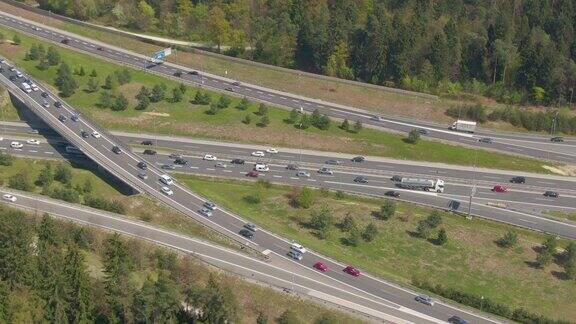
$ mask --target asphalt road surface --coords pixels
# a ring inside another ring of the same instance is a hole
[[[56,96],[45,89],[37,82],[38,90],[24,91],[23,82],[31,83],[35,81],[5,61],[0,64],[3,70],[0,74],[0,82],[4,83],[10,92],[21,100],[40,118],[60,135],[80,150],[101,167],[134,188],[170,206],[203,224],[239,242],[248,243],[247,247],[263,253],[269,252],[277,256],[290,260],[287,254],[291,243],[287,240],[264,230],[259,231],[250,242],[238,233],[247,223],[235,214],[222,209],[216,209],[209,218],[198,212],[207,201],[177,182],[167,185],[158,180],[166,173],[152,163],[147,166],[146,177],[139,177],[140,170],[136,165],[143,160],[141,156],[130,151],[130,149],[111,134],[94,124]],[[416,294],[366,274],[358,278],[350,276],[343,276],[341,271],[328,271],[325,275],[372,295],[423,313],[438,320],[446,320],[455,313],[467,318],[474,318],[473,322],[484,322],[483,318],[446,305],[440,305],[432,307],[424,307],[413,300]],[[310,251],[301,260],[292,262],[305,266],[321,260],[332,269],[338,269],[339,265],[328,259]],[[120,151],[112,152],[116,146]],[[81,135],[84,130],[86,136]]]
[[[236,96],[243,96],[260,101],[267,102],[290,109],[298,109],[310,113],[317,109],[322,113],[337,119],[359,120],[366,126],[385,129],[406,134],[414,128],[420,128],[428,131],[427,138],[453,142],[469,146],[544,159],[572,163],[576,162],[576,139],[567,137],[564,143],[550,143],[550,137],[526,134],[508,133],[499,133],[479,130],[475,135],[448,131],[447,125],[443,125],[391,116],[376,116],[368,111],[304,97],[247,83],[240,83],[230,79],[191,69],[171,63],[153,64],[143,55],[115,47],[74,34],[28,21],[22,18],[5,13],[0,13],[0,24],[68,47],[123,64],[148,71],[155,74],[172,77],[184,82],[227,92]],[[494,140],[491,144],[479,142],[482,137],[489,137]]]

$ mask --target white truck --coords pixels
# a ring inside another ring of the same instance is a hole
[[[476,122],[472,121],[460,120],[458,120],[452,124],[449,128],[451,130],[462,132],[474,133],[474,132],[476,128]]]
[[[413,190],[433,191],[441,194],[444,190],[444,180],[440,179],[433,180],[431,179],[406,178],[402,178],[400,182],[396,185],[401,188]]]

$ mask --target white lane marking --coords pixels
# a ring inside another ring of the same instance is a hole
[[[537,224],[537,222],[527,220],[520,218],[518,218],[519,221],[523,221],[524,222],[533,224]]]
[[[234,172],[231,170],[223,170],[223,172],[230,173]]]
[[[274,178],[282,178],[282,176],[280,175],[273,175]]]
[[[52,155],[55,153],[53,152],[46,151],[43,153]]]
[[[199,169],[199,167],[191,166],[189,167],[192,169]]]

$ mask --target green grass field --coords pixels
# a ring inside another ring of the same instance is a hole
[[[430,242],[410,235],[415,229],[418,221],[431,213],[430,209],[402,203],[397,205],[397,215],[389,221],[372,220],[371,212],[379,209],[380,200],[346,195],[344,199],[336,199],[333,193],[316,192],[316,204],[309,210],[296,209],[290,206],[288,197],[292,188],[275,185],[268,189],[243,181],[232,181],[182,175],[177,177],[192,189],[230,210],[271,231],[297,241],[314,250],[379,276],[409,285],[413,277],[424,278],[433,283],[455,288],[513,306],[520,307],[555,318],[568,320],[576,317],[576,287],[574,283],[557,278],[553,273],[564,271],[557,265],[552,265],[542,270],[530,267],[527,263],[532,262],[537,258],[534,249],[546,238],[542,235],[519,229],[514,229],[519,235],[519,246],[508,250],[498,247],[494,242],[514,227],[478,219],[470,220],[444,212],[441,227],[446,229],[450,241],[444,246],[437,246]],[[348,235],[333,226],[327,239],[321,240],[305,224],[309,221],[312,210],[317,210],[327,205],[338,221],[349,212],[360,225],[375,221],[380,233],[372,243],[363,242],[357,247],[348,246],[342,242]],[[260,192],[262,199],[261,204],[250,204],[243,197],[256,191]]]
[[[358,133],[352,133],[342,130],[334,122],[326,132],[313,127],[301,131],[284,121],[290,112],[277,108],[269,107],[270,126],[262,127],[256,125],[261,117],[256,115],[258,104],[252,103],[246,112],[235,108],[239,98],[233,98],[230,107],[219,111],[216,115],[207,115],[208,105],[194,105],[189,102],[197,92],[197,88],[188,87],[183,101],[176,103],[165,101],[153,104],[145,111],[136,110],[136,95],[142,85],[151,88],[156,84],[164,83],[168,88],[168,97],[171,97],[171,89],[178,86],[178,82],[130,68],[132,82],[120,87],[119,91],[129,98],[130,104],[128,109],[118,112],[98,106],[100,94],[86,92],[86,84],[89,79],[88,74],[95,68],[101,85],[106,76],[121,68],[117,65],[82,54],[61,48],[58,52],[73,70],[83,66],[87,75],[82,77],[75,76],[81,88],[73,95],[65,100],[104,126],[112,129],[136,132],[154,132],[171,135],[190,136],[289,147],[299,147],[299,136],[302,135],[302,147],[309,149],[313,149],[390,157],[409,160],[420,160],[472,166],[477,155],[477,166],[536,172],[549,172],[542,168],[543,162],[531,159],[465,148],[458,146],[423,140],[414,145],[405,143],[401,136],[365,128]],[[32,43],[41,43],[28,37],[22,36],[22,45],[18,46],[7,44],[0,45],[0,53],[15,61],[18,65],[38,79],[53,86],[57,68],[52,67],[44,71],[37,69],[38,61],[25,61],[25,54]],[[241,122],[248,114],[253,121],[248,125]],[[214,102],[222,95],[213,92],[209,92]],[[12,32],[0,29],[10,39]]]
[[[220,244],[235,247],[232,241],[194,222],[191,222],[189,218],[144,195],[138,195],[126,196],[121,193],[98,174],[79,165],[75,165],[71,170],[72,174],[72,178],[71,187],[82,186],[87,179],[91,182],[93,189],[92,194],[99,197],[122,202],[126,209],[126,216],[141,220],[167,228],[184,234],[211,240]],[[55,170],[56,166],[63,163],[67,165],[69,163],[50,160],[42,160],[19,158],[15,158],[14,163],[10,166],[0,166],[0,183],[4,186],[8,186],[9,178],[15,174],[22,172],[26,173],[32,181],[36,181],[41,170],[48,164],[52,165],[52,170]],[[38,193],[42,193],[42,188],[38,186],[34,186],[33,192]],[[57,187],[64,187],[64,185],[54,180],[52,186]],[[83,196],[80,197],[82,202]]]

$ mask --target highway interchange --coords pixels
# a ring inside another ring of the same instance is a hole
[[[61,136],[78,148],[105,170],[139,191],[146,193],[218,232],[223,234],[250,248],[265,254],[290,260],[287,255],[291,242],[265,230],[259,230],[252,241],[248,241],[237,233],[247,222],[227,210],[217,209],[210,217],[206,217],[197,212],[207,200],[195,194],[179,183],[175,182],[170,186],[173,191],[173,195],[166,195],[160,190],[163,185],[158,180],[164,172],[150,163],[147,171],[148,177],[144,179],[138,177],[139,170],[135,165],[142,160],[141,156],[132,152],[113,135],[93,124],[82,115],[77,121],[73,121],[72,116],[79,115],[77,111],[53,94],[47,92],[41,85],[39,90],[27,93],[20,89],[21,83],[27,80],[34,82],[26,75],[10,79],[18,73],[6,62],[2,64],[3,71],[0,75],[0,80],[9,90],[14,95],[25,104],[39,117]],[[441,302],[430,308],[414,301],[414,293],[366,274],[358,278],[347,275],[343,276],[340,270],[343,266],[310,250],[301,261],[291,261],[305,267],[319,260],[335,271],[327,271],[325,275],[370,295],[377,299],[381,299],[410,308],[435,319],[444,321],[456,313],[465,318],[474,318],[474,323],[487,321],[483,317],[460,310]],[[91,135],[85,138],[81,136],[82,129],[90,134],[96,131],[101,135],[97,138]],[[119,155],[111,151],[115,145],[123,150]],[[57,100],[63,105],[58,109],[54,105]],[[60,121],[59,116],[67,116],[66,120]],[[46,98],[42,96],[43,91],[50,95]]]
[[[186,83],[207,87],[221,91],[226,91],[232,94],[270,103],[290,109],[301,109],[310,113],[316,109],[329,116],[338,119],[360,120],[365,125],[405,134],[415,128],[422,128],[428,130],[427,137],[438,140],[454,142],[459,144],[549,160],[571,163],[576,162],[576,139],[567,137],[564,143],[550,143],[550,137],[526,134],[506,133],[496,133],[489,131],[479,131],[474,135],[448,131],[447,126],[392,116],[377,116],[373,113],[354,107],[349,107],[314,99],[307,98],[280,91],[246,83],[239,83],[233,80],[200,71],[196,74],[191,74],[193,70],[173,63],[166,63],[159,65],[151,64],[148,57],[70,33],[42,25],[5,13],[0,13],[0,24],[53,42],[60,43],[66,38],[67,42],[65,46],[119,63],[140,69],[144,69],[152,73],[171,77]],[[490,144],[482,143],[477,140],[483,137],[490,137],[494,139],[494,143]]]
[[[442,303],[430,307],[414,302],[414,293],[368,275],[354,278],[338,271],[343,266],[311,251],[299,262],[289,260],[286,254],[291,242],[261,229],[250,243],[237,234],[246,222],[228,211],[219,209],[209,219],[197,213],[205,200],[178,183],[171,186],[174,194],[169,197],[160,191],[159,175],[166,173],[159,166],[172,162],[163,153],[149,159],[148,179],[137,178],[139,170],[135,165],[144,159],[141,154],[133,153],[125,143],[136,144],[140,141],[112,134],[98,127],[82,116],[75,122],[70,118],[79,113],[63,102],[63,108],[55,108],[54,103],[58,98],[52,94],[46,100],[40,96],[41,90],[26,94],[18,88],[25,78],[17,78],[13,84],[8,78],[13,72],[4,64],[5,69],[0,79],[22,101],[61,136],[84,152],[103,168],[139,191],[144,192],[208,226],[256,250],[293,264],[300,264],[302,268],[309,268],[311,263],[321,260],[331,269],[325,276],[367,296],[362,302],[364,306],[376,310],[383,306],[374,306],[376,300],[405,306],[415,311],[402,310],[392,314],[412,323],[416,315],[419,321],[444,321],[454,313],[478,323],[489,320]],[[557,177],[528,176],[526,185],[507,185],[513,190],[498,197],[489,190],[493,183],[507,183],[513,174],[466,169],[454,170],[440,166],[430,169],[423,165],[412,165],[401,168],[402,164],[370,160],[360,163],[352,163],[349,156],[337,156],[342,165],[332,166],[337,172],[332,176],[321,176],[314,173],[328,158],[320,153],[306,154],[286,150],[277,154],[257,159],[272,165],[272,170],[264,177],[274,181],[291,184],[304,184],[325,187],[381,196],[384,190],[398,190],[390,180],[391,175],[423,175],[446,178],[452,187],[445,194],[439,195],[401,190],[401,198],[446,208],[451,200],[461,201],[460,209],[467,210],[466,201],[471,187],[470,174],[479,188],[475,199],[485,203],[472,205],[472,214],[479,215],[489,214],[499,220],[576,239],[575,226],[532,215],[486,206],[487,201],[504,201],[510,204],[525,205],[535,200],[543,200],[537,207],[573,209],[573,181]],[[205,144],[193,143],[183,152],[190,163],[177,171],[243,178],[256,160],[249,155],[255,148],[230,147],[220,144]],[[549,144],[548,139],[521,135],[503,135],[510,141],[525,141],[528,154],[539,158],[544,151],[550,160],[575,161],[571,151]],[[82,47],[98,54],[109,53],[114,59],[125,58],[128,65],[144,58],[123,53],[119,56],[107,48],[99,50],[89,43],[71,38],[69,45]],[[59,155],[53,146],[40,144],[37,149],[26,146],[12,153],[41,157]],[[438,138],[479,145],[468,136],[456,134],[428,125],[416,125],[430,129],[432,135],[438,133]],[[43,28],[33,29],[23,23],[0,19],[1,24],[14,23],[16,28],[30,28],[26,32],[40,33],[58,42],[63,36]],[[387,119],[372,123],[404,132],[416,126],[407,124],[403,121]],[[199,83],[219,89],[230,87],[221,78],[203,75]],[[307,110],[318,108],[335,111],[325,103],[315,107],[312,100],[283,99],[288,103],[293,102]],[[294,171],[284,169],[287,163],[296,163],[313,174],[310,178],[297,178]],[[214,168],[214,161],[205,161],[200,158],[208,152],[227,162],[227,168]],[[157,146],[163,149],[182,148],[182,142],[159,139]],[[557,189],[561,197],[553,200],[542,197],[543,188]],[[233,89],[235,93],[249,95],[241,91],[253,93],[259,87],[240,85]],[[245,166],[232,167],[228,161],[233,158],[247,159]],[[148,67],[170,75],[170,64]],[[101,133],[101,138],[79,136],[81,130]],[[356,175],[364,175],[369,179],[367,184],[352,183]],[[494,148],[510,150],[510,146],[498,140]],[[356,116],[365,113],[354,110],[340,110]],[[2,142],[2,147],[14,151],[5,145],[13,140],[6,137]],[[111,151],[115,145],[124,151],[118,155]],[[58,209],[52,211],[57,214],[66,209],[64,205]],[[58,120],[60,114],[68,118],[63,122]],[[366,123],[371,123],[369,115],[365,115]],[[49,108],[43,107],[44,100],[48,101]],[[191,79],[197,76],[183,74]]]

